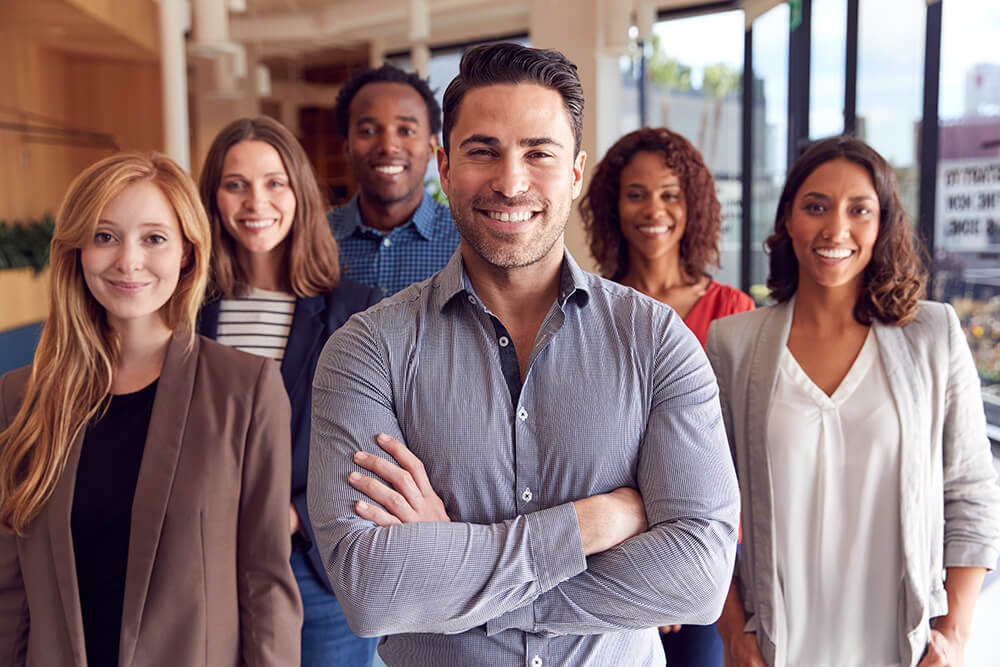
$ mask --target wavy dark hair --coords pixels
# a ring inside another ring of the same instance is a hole
[[[851,136],[843,135],[815,142],[795,163],[789,173],[777,207],[774,230],[765,242],[770,264],[770,272],[767,282],[772,298],[783,303],[795,294],[798,285],[799,267],[787,229],[787,220],[799,188],[812,172],[823,164],[832,160],[843,159],[864,167],[870,176],[878,198],[880,210],[879,230],[870,261],[864,270],[862,293],[854,307],[854,317],[860,324],[869,325],[874,319],[884,324],[904,325],[912,320],[926,291],[927,274],[924,249],[914,236],[913,229],[900,201],[896,176],[892,168],[882,156],[864,142]]]
[[[268,117],[260,116],[255,118],[242,118],[231,122],[216,135],[206,157],[199,183],[200,195],[212,227],[211,273],[208,294],[210,298],[233,298],[245,295],[249,290],[246,268],[238,262],[235,241],[223,222],[217,198],[226,156],[230,148],[240,142],[250,140],[263,141],[276,149],[284,165],[296,202],[295,215],[287,237],[287,281],[291,292],[299,297],[316,296],[333,290],[339,284],[340,270],[337,245],[326,219],[326,206],[307,155],[296,137],[280,123]]]
[[[620,180],[622,171],[636,153],[644,151],[662,155],[667,166],[677,174],[685,200],[686,212],[685,231],[680,243],[679,251],[681,266],[687,275],[700,277],[707,274],[707,266],[719,266],[719,243],[721,231],[721,206],[716,195],[714,179],[701,154],[686,138],[665,128],[643,128],[625,135],[614,144],[597,166],[586,193],[579,205],[591,252],[604,276],[616,280],[622,279],[629,269],[628,245],[624,242],[619,215]]]
[[[366,68],[358,71],[345,83],[338,93],[333,111],[335,128],[338,135],[346,139],[349,131],[350,117],[350,105],[355,95],[366,85],[373,83],[397,83],[410,86],[421,96],[426,107],[431,135],[436,136],[441,128],[441,110],[434,93],[427,81],[414,73],[410,73],[389,64],[385,64],[377,68]]]
[[[501,42],[481,45],[465,51],[460,62],[460,72],[447,87],[443,97],[443,145],[445,153],[449,155],[451,131],[456,123],[460,106],[465,94],[476,88],[499,84],[533,83],[555,91],[560,95],[568,115],[574,138],[574,157],[579,153],[582,143],[582,131],[584,108],[584,96],[576,65],[558,51],[532,48],[510,42]]]

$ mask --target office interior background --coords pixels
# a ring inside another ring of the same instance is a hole
[[[475,0],[36,0],[0,3],[0,219],[5,222],[0,239],[0,371],[28,361],[47,307],[46,275],[29,268],[6,268],[18,264],[17,249],[39,254],[36,230],[53,214],[71,178],[89,163],[119,149],[164,150],[196,175],[212,136],[233,117],[264,114],[280,119],[303,140],[332,205],[345,202],[357,188],[333,128],[331,108],[340,85],[359,67],[387,62],[427,75],[440,96],[456,72],[462,51],[471,44],[502,39],[561,50],[579,64],[587,98],[584,144],[592,167],[616,138],[638,127],[665,125],[692,139],[713,170],[724,213],[722,265],[716,277],[766,302],[767,259],[762,250],[787,167],[810,140],[851,131],[884,154],[897,171],[906,207],[930,254],[933,275],[932,298],[953,303],[961,318],[982,379],[992,438],[1000,439],[1000,50],[1000,4],[989,0],[753,0],[701,3],[682,0],[528,0],[499,3]],[[594,267],[575,215],[568,232],[569,247],[585,266]],[[430,165],[427,187],[437,189],[436,169]]]
[[[0,219],[0,372],[29,362],[47,309],[47,275],[41,270],[45,232],[69,182],[86,165],[120,149],[162,150],[196,173],[214,134],[234,117],[264,114],[280,119],[302,140],[333,206],[349,199],[356,186],[333,127],[331,108],[340,85],[359,67],[389,62],[427,75],[440,96],[456,72],[462,51],[472,44],[503,39],[562,51],[579,65],[587,100],[583,143],[591,168],[620,135],[642,126],[668,126],[691,139],[713,169],[724,214],[722,265],[716,276],[766,303],[767,259],[762,250],[787,168],[810,140],[850,131],[874,146],[895,167],[907,210],[929,253],[933,280],[930,297],[955,305],[981,376],[991,439],[1000,441],[1000,48],[1000,4],[994,0],[733,0],[710,2],[675,0],[1,0],[0,9]],[[567,232],[568,246],[585,267],[594,268],[576,212]],[[426,187],[438,187],[432,164]]]

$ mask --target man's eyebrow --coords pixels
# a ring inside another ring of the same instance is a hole
[[[562,143],[550,137],[527,137],[518,141],[520,147],[533,147],[549,145],[555,146],[562,148]],[[496,137],[480,134],[474,134],[462,141],[459,145],[460,149],[468,144],[484,144],[490,146],[497,146],[501,141]]]
[[[534,147],[546,145],[552,145],[563,149],[562,143],[550,137],[527,137],[529,138],[524,138],[519,141],[519,145],[522,147]]]
[[[490,146],[496,146],[500,143],[499,138],[481,134],[473,134],[464,140],[459,144],[459,148],[463,148],[469,144],[484,144]]]

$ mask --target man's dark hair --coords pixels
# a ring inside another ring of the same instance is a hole
[[[375,69],[369,68],[360,70],[347,81],[338,93],[334,108],[335,131],[343,138],[347,139],[350,120],[350,105],[354,97],[361,88],[368,84],[382,82],[403,84],[412,87],[423,98],[428,116],[431,135],[437,135],[441,128],[441,109],[427,81],[421,78],[416,73],[409,73],[387,63]]]
[[[533,83],[554,90],[560,94],[568,114],[575,141],[574,156],[581,148],[584,105],[584,97],[576,66],[558,51],[529,48],[516,43],[502,42],[478,46],[468,50],[462,56],[459,74],[447,87],[443,100],[444,121],[443,126],[443,146],[447,155],[450,145],[450,133],[456,122],[460,105],[466,93],[475,88],[499,84]]]

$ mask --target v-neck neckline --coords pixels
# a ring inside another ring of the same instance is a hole
[[[786,345],[783,349],[781,363],[781,368],[788,373],[789,378],[819,405],[825,407],[837,408],[845,403],[861,384],[875,360],[877,352],[877,345],[873,330],[870,327],[863,344],[847,373],[832,394],[828,395],[807,375]]]

